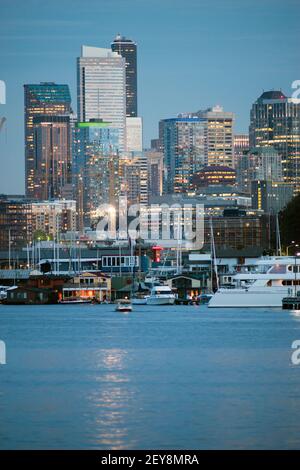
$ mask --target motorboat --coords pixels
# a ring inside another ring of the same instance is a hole
[[[300,261],[297,257],[285,256],[275,256],[271,257],[263,257],[252,261],[251,264],[240,266],[232,276],[232,287],[220,287],[214,294],[209,302],[208,307],[211,308],[260,307],[282,307],[282,301],[284,297],[296,296],[300,289]]]
[[[117,301],[117,304],[115,310],[119,312],[126,313],[131,312],[132,310],[132,304],[130,300],[128,299],[121,299]]]
[[[147,305],[173,305],[175,302],[175,295],[172,291],[170,287],[165,285],[161,285],[157,286],[153,286],[151,290],[150,294],[147,298]]]

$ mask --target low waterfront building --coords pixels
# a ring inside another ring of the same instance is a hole
[[[206,272],[200,275],[180,274],[177,275],[168,279],[167,283],[171,289],[176,290],[179,299],[191,299],[200,295],[201,294],[209,293],[211,290],[211,282],[210,271],[206,269]]]
[[[72,278],[69,282],[65,284],[59,296],[60,301],[89,300],[99,302],[110,301],[111,297],[111,281],[110,277],[102,273],[96,273],[84,272]]]

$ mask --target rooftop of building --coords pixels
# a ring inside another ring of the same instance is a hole
[[[135,44],[133,40],[129,39],[124,36],[122,36],[119,32],[114,39],[112,44],[115,43],[126,43]]]
[[[265,100],[283,100],[287,98],[283,93],[281,90],[269,90],[271,91],[266,91],[262,93],[258,100],[260,101]]]

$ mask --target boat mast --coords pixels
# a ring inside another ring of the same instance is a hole
[[[216,281],[216,286],[218,290],[219,288],[219,281],[217,268],[216,259],[216,255],[215,244],[213,228],[212,217],[210,219],[211,243],[211,273],[212,291],[213,289],[213,278],[215,275]]]
[[[281,256],[282,253],[281,248],[281,244],[280,229],[278,216],[278,212],[276,215],[276,252],[277,256]]]

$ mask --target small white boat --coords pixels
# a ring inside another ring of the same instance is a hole
[[[83,299],[77,298],[79,299],[71,299],[65,300],[67,299],[62,299],[57,302],[60,304],[83,304],[92,303],[92,300],[90,299]]]
[[[132,311],[132,304],[130,300],[126,299],[121,299],[119,300],[118,301],[115,310],[119,312],[127,313]]]
[[[147,305],[173,305],[175,302],[175,295],[172,291],[169,286],[159,285],[161,286],[154,286],[151,290],[150,296],[148,296],[147,301]]]

